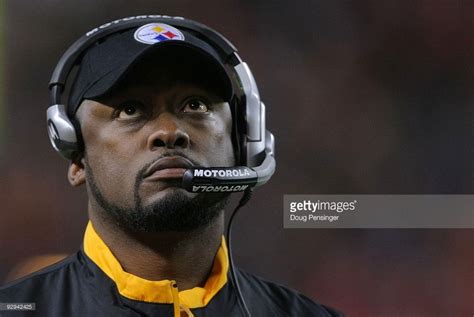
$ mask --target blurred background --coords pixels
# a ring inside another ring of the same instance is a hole
[[[259,190],[237,219],[234,229],[235,262],[245,270],[296,289],[317,301],[336,308],[351,316],[472,316],[474,309],[474,229],[418,229],[282,229],[283,194],[473,194],[473,148],[474,18],[472,2],[431,0],[393,1],[242,0],[76,1],[42,0],[2,0],[0,4],[0,211],[0,280],[5,281],[12,268],[31,256],[77,252],[87,220],[85,189],[70,188],[66,179],[67,162],[54,153],[47,137],[45,114],[48,104],[47,85],[54,66],[67,47],[85,32],[108,21],[131,15],[146,14],[179,15],[200,21],[218,30],[232,41],[253,71],[267,107],[267,122],[277,141],[277,171],[271,182]]]

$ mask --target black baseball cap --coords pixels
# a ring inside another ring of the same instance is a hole
[[[126,77],[126,73],[147,56],[156,55],[156,58],[160,58],[160,52],[166,52],[168,56],[174,52],[178,55],[185,53],[188,58],[195,58],[199,60],[200,67],[205,67],[209,74],[213,74],[213,82],[220,86],[215,88],[224,101],[230,101],[233,95],[232,81],[224,66],[225,62],[216,49],[187,30],[179,30],[169,25],[162,23],[150,23],[119,33],[115,33],[96,43],[87,50],[81,61],[79,69],[71,89],[67,110],[69,118],[73,118],[79,106],[84,99],[96,99],[110,92]]]

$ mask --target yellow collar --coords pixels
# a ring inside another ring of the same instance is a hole
[[[153,281],[144,279],[124,271],[120,264],[105,243],[99,236],[94,229],[90,220],[85,231],[84,242],[84,250],[87,256],[110,278],[116,283],[119,293],[123,296],[130,299],[148,302],[159,303],[166,303],[183,304],[190,308],[197,308],[206,306],[209,302],[227,282],[227,274],[229,266],[227,250],[224,237],[222,237],[221,245],[217,252],[211,272],[206,282],[204,287],[195,287],[188,290],[178,291],[175,280],[169,280]]]

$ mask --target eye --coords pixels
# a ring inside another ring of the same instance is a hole
[[[122,119],[134,119],[138,118],[144,114],[144,104],[138,101],[127,101],[123,103],[118,107],[117,118]]]
[[[209,108],[203,100],[197,98],[193,98],[187,100],[183,109],[183,112],[188,113],[205,113],[209,112]]]

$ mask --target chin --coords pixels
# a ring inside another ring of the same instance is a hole
[[[138,200],[136,208],[133,214],[129,215],[132,219],[128,223],[132,225],[134,230],[146,232],[153,232],[176,231],[184,232],[191,231],[207,226],[217,217],[222,208],[215,208],[217,202],[213,202],[212,199],[193,193],[190,193],[183,189],[178,187],[169,187],[158,192],[151,196]]]

